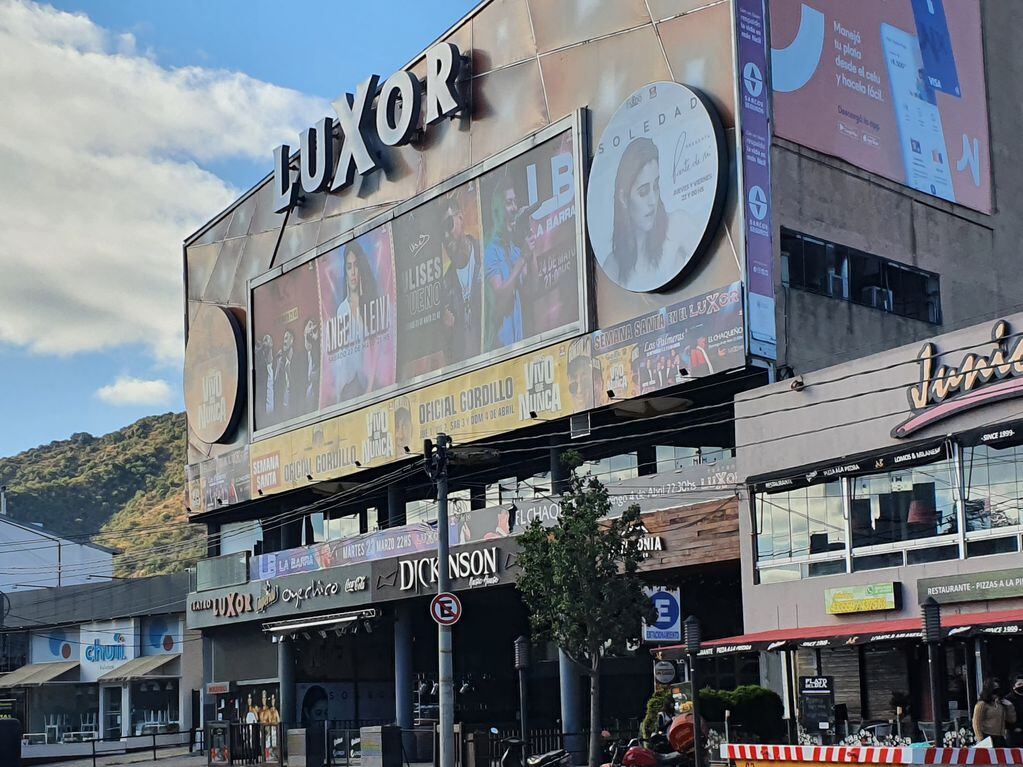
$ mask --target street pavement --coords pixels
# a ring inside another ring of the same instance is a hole
[[[95,764],[99,767],[112,767],[116,765],[154,765],[154,767],[204,767],[206,763],[205,754],[199,753],[189,754],[186,748],[170,748],[157,751],[157,758],[154,763],[152,751],[100,756],[96,757]],[[67,761],[58,761],[42,763],[40,767],[44,765],[60,765],[60,767],[92,767],[93,761],[91,756],[86,758]]]

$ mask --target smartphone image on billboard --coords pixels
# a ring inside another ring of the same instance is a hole
[[[961,96],[960,84],[949,30],[942,0],[912,0],[912,7],[923,65],[927,81],[932,88],[957,98]]]
[[[950,201],[955,201],[948,154],[934,88],[929,84],[924,69],[919,43],[915,36],[884,22],[881,26],[881,38],[888,71],[891,99],[898,125],[901,149],[907,185]]]

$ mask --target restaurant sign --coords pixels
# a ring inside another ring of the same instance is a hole
[[[998,401],[1023,396],[1023,337],[1012,332],[1007,320],[998,320],[991,329],[991,351],[987,354],[966,353],[957,366],[939,364],[942,355],[933,342],[924,343],[917,355],[918,379],[908,390],[909,407],[912,415],[893,429],[891,435],[896,438],[904,438],[921,429],[960,413]]]
[[[883,582],[879,583],[828,588],[825,591],[826,614],[836,615],[897,609],[898,596],[901,590],[901,585],[896,582]]]
[[[918,596],[921,603],[931,596],[941,604],[984,601],[1010,598],[1023,597],[1023,568],[1008,569],[922,579],[918,580]]]

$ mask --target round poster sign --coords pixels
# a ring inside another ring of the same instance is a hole
[[[674,82],[654,82],[634,92],[615,112],[597,143],[587,185],[587,228],[593,253],[605,274],[618,285],[633,292],[660,291],[677,281],[705,249],[717,228],[727,184],[727,163],[722,126],[713,106],[699,91]]]
[[[243,352],[241,328],[236,318],[226,308],[202,303],[190,324],[184,364],[184,394],[189,426],[199,439],[210,444],[218,442],[232,435],[242,410]]]

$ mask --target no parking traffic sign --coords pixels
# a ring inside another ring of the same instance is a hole
[[[442,626],[451,626],[458,622],[462,613],[462,606],[460,601],[457,596],[451,593],[444,592],[437,595],[432,599],[430,606],[431,616],[436,623]]]

